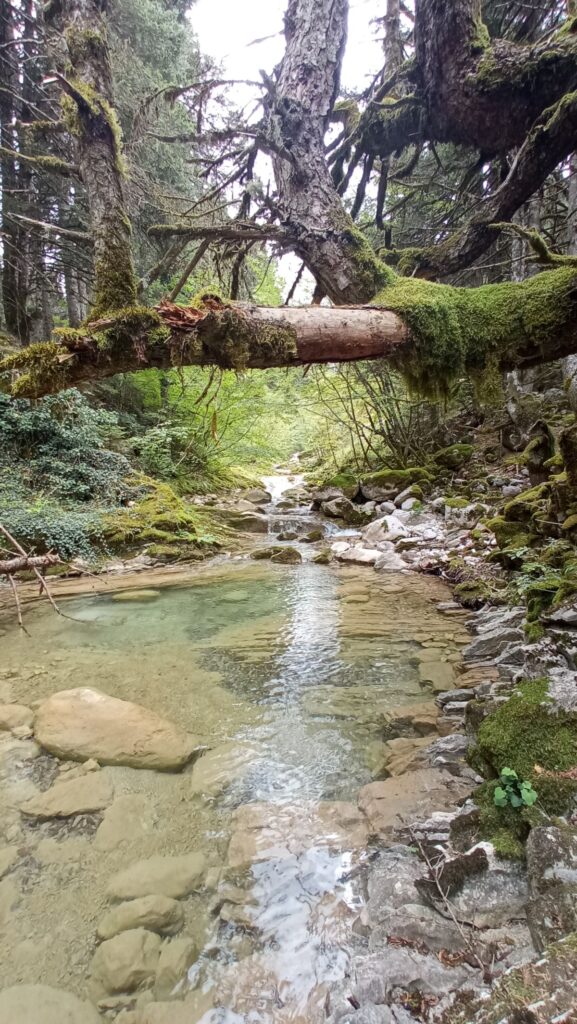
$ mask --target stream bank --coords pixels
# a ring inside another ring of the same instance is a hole
[[[130,580],[107,598],[66,602],[66,610],[85,624],[57,620],[46,608],[34,620],[32,662],[23,637],[12,646],[13,665],[2,666],[4,697],[25,708],[64,687],[90,686],[150,708],[194,736],[195,760],[178,775],[119,766],[75,765],[34,750],[30,722],[14,726],[3,755],[9,796],[4,821],[8,865],[2,891],[9,994],[0,998],[11,1024],[27,1019],[6,1000],[39,999],[22,989],[40,981],[93,1001],[103,1019],[132,1024],[225,1019],[230,1013],[252,1021],[398,1021],[438,1019],[455,996],[472,1001],[502,971],[536,957],[525,913],[529,892],[526,872],[517,862],[497,859],[488,844],[476,845],[478,822],[468,798],[482,778],[464,760],[469,743],[462,728],[481,702],[490,710],[511,690],[518,667],[494,662],[522,641],[519,617],[506,619],[502,610],[477,615],[473,642],[462,624],[467,617],[436,578],[342,564],[316,565],[313,559],[328,548],[335,559],[365,544],[354,528],[309,512],[310,496],[297,489],[292,496],[231,511],[259,529],[244,532],[243,554],[192,570],[166,590],[153,572]],[[100,810],[39,820],[22,816],[22,805],[54,789],[53,780],[88,780],[105,779]],[[396,518],[411,551],[448,529],[438,517],[403,508]],[[102,921],[134,900],[163,897],[181,907],[147,908],[114,936]],[[204,858],[168,867],[185,873],[184,892],[167,894],[150,858]],[[460,866],[460,884],[452,883],[451,913],[431,883],[441,857]],[[141,860],[149,892],[114,886],[117,873]],[[246,557],[272,547],[297,550],[298,564],[275,564]],[[58,940],[30,944],[30,933],[48,937],[47,922],[59,916]],[[380,555],[406,557],[397,550],[390,539],[371,541]],[[324,540],[300,539],[315,530]],[[22,670],[23,642],[29,656]]]

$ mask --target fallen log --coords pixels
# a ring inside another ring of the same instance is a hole
[[[10,576],[17,572],[29,570],[32,571],[56,565],[60,563],[60,559],[58,555],[54,554],[47,554],[38,556],[18,555],[8,559],[0,560],[0,575],[5,575]]]

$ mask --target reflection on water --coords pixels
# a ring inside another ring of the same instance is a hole
[[[367,828],[355,802],[358,789],[371,778],[371,752],[379,738],[379,714],[392,706],[424,699],[417,666],[422,644],[435,644],[441,658],[454,654],[460,626],[437,613],[433,602],[446,596],[438,582],[307,563],[294,567],[229,562],[186,579],[186,584],[155,589],[151,576],[144,585],[150,592],[143,602],[107,596],[73,598],[64,606],[73,619],[60,619],[45,607],[28,616],[31,639],[10,632],[3,640],[3,659],[14,698],[26,702],[70,686],[89,685],[147,705],[177,721],[212,749],[180,777],[107,768],[118,793],[139,793],[156,824],[127,847],[96,854],[90,838],[82,839],[81,875],[68,878],[65,892],[58,891],[63,932],[58,954],[48,950],[24,979],[52,983],[68,968],[77,935],[87,924],[76,905],[80,900],[98,915],[106,880],[115,869],[141,857],[203,848],[212,868],[214,893],[192,897],[193,916],[200,928],[200,955],[189,973],[189,984],[218,1008],[206,1010],[202,1023],[322,1021],[328,985],[344,972],[360,895],[345,876],[366,850]],[[48,929],[49,895],[43,873],[35,889],[26,896],[14,932]],[[6,947],[6,971],[15,971],[13,949]],[[82,991],[82,980],[71,971],[70,986]],[[191,1023],[203,1016],[191,1008]]]

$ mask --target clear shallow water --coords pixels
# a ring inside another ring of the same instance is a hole
[[[384,576],[362,569],[233,562],[199,570],[178,585],[163,587],[144,602],[117,600],[115,594],[76,597],[65,602],[66,620],[42,605],[27,615],[30,639],[11,629],[2,639],[0,684],[25,703],[70,686],[89,685],[152,707],[197,735],[211,752],[178,777],[108,768],[118,795],[138,795],[150,809],[151,828],[104,853],[91,837],[58,836],[51,841],[71,870],[65,894],[53,863],[48,863],[19,908],[6,954],[7,976],[67,986],[82,991],[106,881],[115,870],[141,857],[203,849],[211,867],[210,890],[187,902],[187,929],[197,938],[200,954],[189,975],[197,997],[216,1003],[220,1011],[207,1010],[206,1021],[288,1021],[321,1019],[326,986],[344,972],[360,895],[345,876],[366,850],[367,832],[356,809],[357,792],[379,765],[379,715],[391,706],[427,699],[418,676],[419,656],[437,649],[441,658],[454,656],[456,641],[465,639],[458,624],[437,613],[434,602],[447,596],[439,582],[414,576]],[[52,906],[60,898],[60,955],[49,949],[32,964],[22,964],[18,951],[32,927],[46,931]],[[86,960],[71,968],[71,949],[86,945]],[[8,770],[7,782],[17,793],[27,782]],[[154,588],[154,573],[138,581],[140,588]],[[204,1003],[191,1013],[191,1024],[205,1011]]]

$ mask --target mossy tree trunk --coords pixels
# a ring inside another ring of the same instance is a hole
[[[87,194],[94,246],[95,298],[91,316],[98,317],[111,310],[135,305],[137,292],[132,256],[130,223],[125,209],[121,133],[114,107],[112,80],[106,26],[103,15],[107,7],[107,0],[60,0],[47,6],[46,17],[50,50],[59,72],[64,93],[63,106],[67,126],[76,143],[78,168]]]

